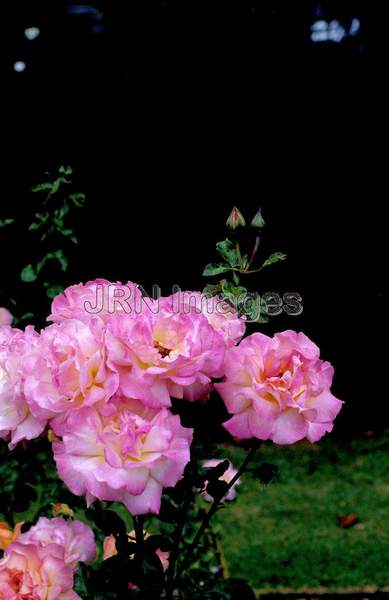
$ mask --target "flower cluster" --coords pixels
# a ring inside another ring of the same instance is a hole
[[[219,300],[217,306],[202,294],[185,292],[156,300],[144,297],[136,283],[112,284],[104,279],[70,287],[53,300],[50,319],[53,323],[37,334],[31,327],[23,331],[6,326],[0,327],[0,436],[8,441],[11,449],[20,441],[38,437],[48,425],[52,431],[50,437],[59,474],[73,493],[85,496],[89,504],[96,499],[123,502],[132,514],[159,513],[162,488],[176,485],[190,459],[191,430],[182,426],[179,417],[171,413],[171,398],[193,401],[205,400],[211,392],[213,379],[222,377],[225,354],[244,335],[245,323],[226,303]]]
[[[279,444],[289,444],[304,438],[315,442],[331,429],[342,403],[330,393],[333,371],[329,363],[320,360],[318,348],[303,334],[287,331],[270,337],[257,333],[240,341],[245,332],[245,323],[229,305],[218,297],[208,298],[198,292],[181,292],[156,300],[145,297],[135,283],[112,284],[104,279],[70,287],[53,301],[50,319],[52,323],[38,334],[29,326],[24,332],[6,325],[0,327],[0,435],[13,448],[19,441],[37,438],[49,425],[58,472],[72,493],[86,497],[88,504],[96,499],[123,502],[133,515],[159,512],[163,488],[174,486],[182,476],[190,457],[192,430],[181,426],[180,417],[171,413],[171,398],[190,401],[205,401],[214,387],[219,392],[232,416],[223,426],[236,438],[270,439]]]
[[[11,532],[12,540],[6,548],[4,556],[0,561],[0,599],[5,600],[25,600],[29,599],[40,600],[80,600],[80,596],[73,591],[74,576],[79,562],[91,563],[96,557],[96,547],[93,532],[88,526],[79,521],[66,521],[61,518],[47,519],[42,517],[30,530],[21,534],[21,523]]]

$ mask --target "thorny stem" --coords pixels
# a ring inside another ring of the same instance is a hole
[[[213,516],[218,510],[221,498],[216,498],[213,502],[188,549],[185,557],[177,573],[176,581],[179,579],[188,566],[193,553],[198,543],[209,524]],[[230,490],[245,470],[253,456],[259,446],[258,442],[256,440],[248,452],[241,466],[235,475],[230,481],[225,491],[225,495]]]
[[[136,552],[139,559],[141,566],[143,562],[143,547],[144,543],[143,520],[143,516],[133,516],[134,529],[135,533],[136,547]],[[139,585],[140,589],[142,589],[142,585]]]
[[[182,506],[181,516],[180,520],[178,524],[174,533],[173,548],[169,558],[169,565],[167,575],[166,600],[170,600],[173,596],[174,588],[175,570],[177,559],[178,559],[180,542],[185,524],[188,510],[190,503],[190,495],[187,493]]]

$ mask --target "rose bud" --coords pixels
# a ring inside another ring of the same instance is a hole
[[[237,229],[239,227],[245,227],[246,223],[244,218],[242,214],[237,207],[234,206],[226,222],[226,225],[229,230],[233,231]]]
[[[261,209],[259,209],[257,213],[255,215],[251,222],[251,226],[254,228],[258,229],[262,229],[265,225],[265,222],[262,216]]]

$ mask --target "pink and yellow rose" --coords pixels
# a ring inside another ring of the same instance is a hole
[[[80,596],[73,591],[73,568],[64,561],[63,548],[56,544],[50,544],[46,546],[31,544],[23,544],[16,541],[9,546],[4,557],[0,562],[0,600],[81,600]]]
[[[65,429],[61,430],[62,441],[53,443],[54,456],[59,474],[71,491],[77,495],[85,495],[89,505],[97,498],[101,500],[123,502],[132,514],[159,513],[161,496],[164,487],[174,486],[181,477],[185,466],[190,460],[190,446],[192,439],[192,431],[181,426],[179,417],[172,415],[166,408],[158,411],[149,409],[137,401],[125,401],[120,400],[101,407],[85,407],[69,415]]]
[[[24,362],[25,383],[24,388],[27,400],[32,413],[39,419],[48,419],[66,414],[70,411],[85,406],[90,406],[100,401],[108,401],[116,392],[118,385],[118,375],[108,367],[101,329],[98,325],[94,327],[76,319],[70,319],[57,324],[53,324],[42,331],[39,342],[36,348]]]
[[[269,439],[278,444],[292,444],[304,438],[316,443],[326,432],[332,431],[334,420],[343,405],[330,391],[334,371],[331,364],[320,359],[318,347],[303,334],[292,331],[286,331],[277,334],[272,338],[260,333],[254,333],[243,340],[238,347],[228,350],[225,362],[225,381],[215,385],[232,417],[223,425],[234,437],[242,439],[257,438],[263,440]]]
[[[37,523],[25,533],[21,534],[18,538],[18,543],[46,546],[53,544],[60,546],[64,549],[64,561],[74,568],[78,562],[90,563],[94,561],[96,557],[96,545],[94,535],[92,529],[84,523],[78,520],[66,520],[60,517],[49,519],[41,516]]]
[[[130,282],[123,284],[119,282],[113,283],[103,279],[97,279],[84,284],[80,283],[66,288],[64,292],[55,297],[52,303],[51,309],[51,313],[47,320],[58,323],[70,319],[75,319],[80,320],[88,324],[97,320],[107,321],[114,312],[128,312],[128,314],[142,311],[142,294],[137,284]]]
[[[39,336],[32,327],[27,327],[25,331],[3,325],[0,329],[0,438],[4,439],[9,442],[10,449],[14,448],[19,441],[35,439],[42,433],[46,425],[46,417],[33,415],[26,398],[24,388],[24,380],[22,370],[23,363],[39,343]]]
[[[208,322],[204,315],[196,313],[185,314],[160,310],[156,312],[144,311],[134,319],[122,314],[114,314],[107,325],[106,341],[109,364],[112,369],[116,369],[120,377],[120,390],[126,397],[139,399],[146,404],[153,407],[171,406],[171,397],[195,400],[206,398],[212,388],[212,378],[222,376],[225,346],[221,337]]]

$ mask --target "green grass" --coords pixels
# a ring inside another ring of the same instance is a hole
[[[329,436],[317,445],[303,443],[288,447],[280,447],[266,443],[258,452],[252,464],[258,465],[264,462],[276,464],[280,472],[279,479],[267,487],[245,474],[237,500],[215,515],[220,527],[222,546],[230,577],[245,577],[254,588],[347,587],[361,587],[369,585],[389,586],[389,435],[378,435],[368,439],[356,439],[349,442],[336,441]],[[0,444],[0,520],[7,519],[10,523],[22,520],[35,522],[39,515],[51,515],[51,505],[58,501],[68,501],[76,511],[76,515],[84,519],[83,500],[70,496],[68,500],[65,486],[58,480],[52,460],[47,458],[47,443],[38,440],[26,449],[20,448],[9,454],[5,443]],[[338,525],[338,515],[346,515],[352,512],[359,516],[359,522],[350,529],[341,529]],[[245,450],[228,446],[221,450],[238,467],[245,454]],[[32,502],[26,497],[30,485],[37,491],[36,497]],[[122,506],[120,512],[128,521],[128,528],[132,529],[132,521]],[[13,519],[6,514],[14,511]]]
[[[316,445],[302,443],[289,448],[266,445],[259,450],[253,464],[268,462],[278,465],[280,472],[279,480],[265,487],[246,474],[238,500],[217,515],[217,519],[221,525],[222,545],[230,576],[246,578],[254,588],[270,588],[285,587],[292,588],[325,586],[331,588],[347,586],[389,585],[389,436],[378,436],[368,439],[361,439],[348,442],[336,442],[329,438]],[[359,523],[348,529],[339,528],[337,517],[352,512],[359,516]],[[246,451],[226,446],[225,455],[237,466],[243,458]]]

